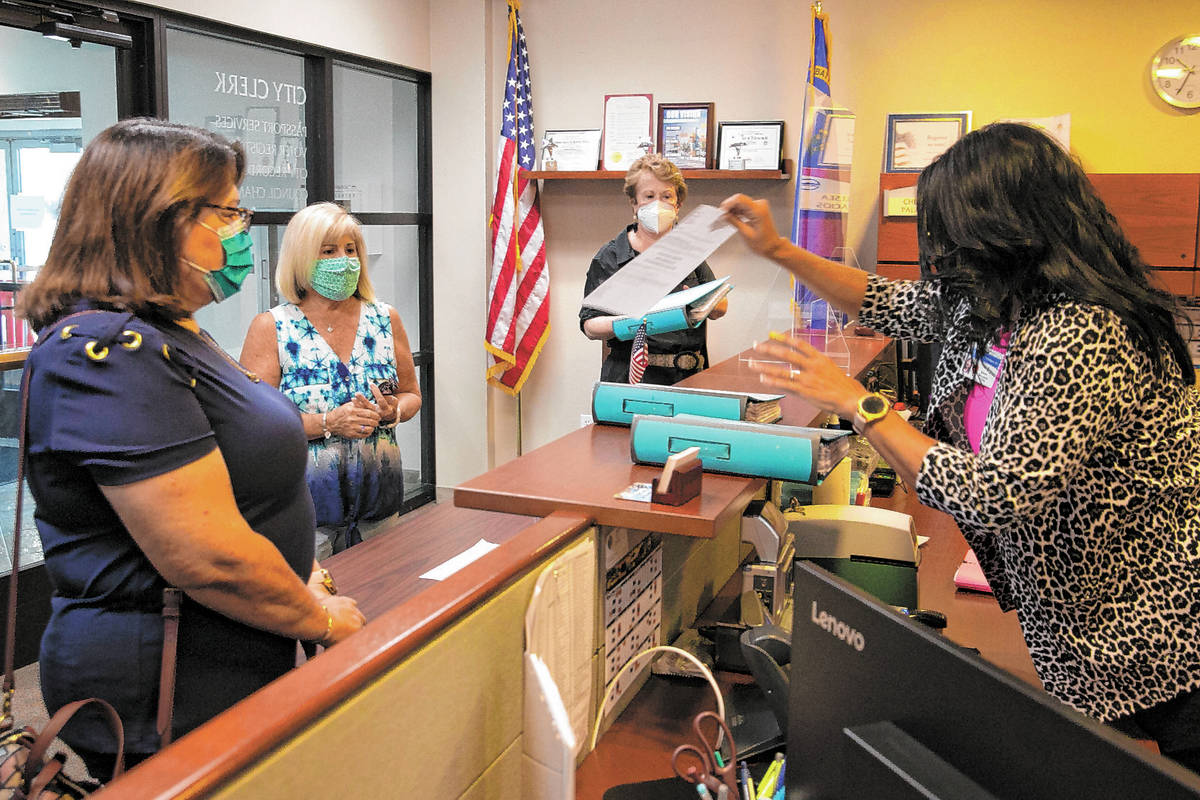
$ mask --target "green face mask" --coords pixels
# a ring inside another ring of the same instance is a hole
[[[200,222],[219,236],[224,254],[224,266],[218,270],[207,270],[192,262],[185,259],[185,263],[201,272],[205,282],[216,302],[221,302],[239,291],[243,283],[253,269],[252,239],[243,222],[239,220],[217,229]]]
[[[359,259],[355,257],[343,256],[319,259],[315,262],[311,279],[311,285],[316,292],[330,300],[339,301],[344,300],[353,295],[357,288],[361,270]]]

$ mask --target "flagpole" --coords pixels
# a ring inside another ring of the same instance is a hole
[[[516,453],[519,458],[523,453],[522,442],[523,438],[522,425],[522,392],[515,393],[516,405],[516,428],[517,434],[516,449]]]

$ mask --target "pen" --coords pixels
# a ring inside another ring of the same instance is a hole
[[[705,785],[702,783],[696,783],[696,789],[697,793],[700,798],[704,798],[706,800],[710,800],[712,796]]]
[[[754,795],[754,786],[747,762],[743,760],[739,765],[739,775],[742,787],[742,800],[755,800]]]
[[[728,800],[728,795],[729,793],[728,786],[724,784],[719,786],[717,794],[717,800]]]
[[[775,758],[769,767],[759,785],[758,790],[757,800],[771,800],[776,787],[776,783],[782,763],[783,757],[781,753],[776,753]]]
[[[786,792],[785,783],[786,757],[780,764],[780,768],[777,775],[775,791],[771,800],[785,800]]]

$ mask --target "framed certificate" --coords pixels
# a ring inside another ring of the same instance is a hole
[[[634,160],[655,150],[652,123],[653,98],[651,94],[614,94],[604,96],[604,119],[601,148],[603,169],[625,171]]]
[[[545,130],[541,146],[541,170],[583,171],[596,170],[598,166],[600,150],[601,129],[586,129],[584,130]]]
[[[888,114],[884,172],[919,172],[970,130],[971,111],[955,112],[898,114]]]
[[[781,163],[784,123],[780,120],[770,121],[724,121],[719,124],[717,168],[725,170],[780,169]]]
[[[854,138],[855,115],[850,110],[825,108],[816,111],[813,133],[804,157],[804,166],[825,169],[836,169],[851,166]]]
[[[658,107],[658,132],[659,152],[681,169],[704,169],[712,167],[712,151],[714,116],[714,103],[660,103]]]

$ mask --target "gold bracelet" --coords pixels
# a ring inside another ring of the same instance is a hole
[[[333,625],[333,618],[326,605],[322,604],[321,606],[322,610],[326,612],[327,620],[326,629],[324,635],[316,642],[323,647],[329,647],[328,642],[332,633]]]

